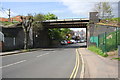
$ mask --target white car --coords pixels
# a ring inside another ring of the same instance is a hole
[[[76,43],[76,41],[74,40],[70,40],[71,43]]]
[[[79,41],[82,43],[86,41],[84,40]]]

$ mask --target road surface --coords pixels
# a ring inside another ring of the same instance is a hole
[[[61,47],[63,48],[56,48],[46,49],[42,49],[37,51],[24,53],[11,55],[6,56],[2,57],[2,67],[1,66],[0,68],[2,68],[2,76],[4,78],[70,78],[71,75],[75,66],[76,60],[76,48],[81,47],[79,46],[84,44],[83,43],[81,44],[74,44],[63,46]],[[79,74],[75,76],[78,78],[81,76],[79,76],[80,74],[79,70]]]
[[[37,51],[32,52],[28,52],[19,54],[10,55],[2,57],[2,66],[0,67],[2,70],[2,77],[5,78],[53,78],[51,79],[56,78],[80,78],[80,77],[82,73],[80,72],[84,71],[84,79],[82,80],[86,80],[86,78],[92,78],[87,80],[117,80],[119,79],[114,79],[118,77],[118,63],[117,61],[113,61],[106,58],[101,57],[90,51],[85,48],[79,47],[85,45],[85,43],[79,43],[75,44],[59,46],[59,48],[53,48],[41,49]],[[83,65],[82,59],[83,57],[84,64],[84,68],[82,67]],[[76,50],[77,49],[79,50]],[[99,79],[100,78],[102,79]]]

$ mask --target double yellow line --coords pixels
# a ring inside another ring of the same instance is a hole
[[[80,62],[78,61],[80,61],[79,56],[78,50],[76,48],[76,62],[73,70],[69,80],[74,80],[76,78],[79,68],[79,66]]]

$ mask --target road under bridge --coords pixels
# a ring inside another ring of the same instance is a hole
[[[94,24],[95,23],[99,21],[97,14],[97,12],[91,12],[90,14],[90,18],[89,19],[85,18],[76,19],[78,18],[72,19],[59,19],[51,20],[47,20],[40,22],[42,21],[38,21],[38,23],[42,23],[42,25],[44,28],[45,29],[41,32],[40,33],[39,37],[37,37],[37,38],[34,42],[35,44],[34,45],[42,44],[41,48],[42,47],[47,46],[49,43],[49,38],[48,40],[47,35],[48,29],[55,28],[86,28],[86,33],[87,43],[89,43],[89,39],[90,35],[92,35]]]

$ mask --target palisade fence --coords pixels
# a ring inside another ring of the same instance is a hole
[[[92,36],[90,41],[92,42],[90,43],[96,43],[96,46],[101,49],[104,53],[106,52],[113,51],[118,49],[118,45],[120,45],[120,28],[116,27],[116,29],[114,31],[108,32],[107,31],[103,33],[98,35],[99,36]]]

